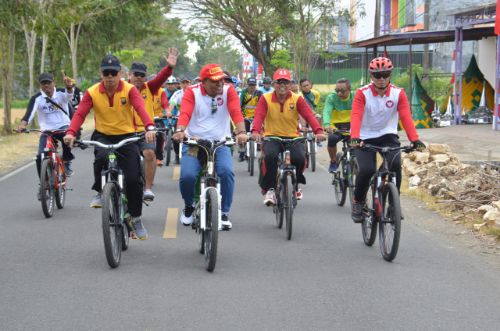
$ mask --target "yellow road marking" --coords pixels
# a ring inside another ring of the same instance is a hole
[[[173,170],[173,172],[172,179],[175,180],[179,180],[180,176],[180,166],[175,166]]]
[[[177,226],[178,212],[179,214],[178,208],[168,208],[167,211],[165,226],[163,236],[164,239],[172,239],[176,238],[177,232]]]

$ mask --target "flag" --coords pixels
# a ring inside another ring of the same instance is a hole
[[[500,15],[497,14],[500,13],[500,0],[497,0],[496,6],[496,10],[495,25],[494,31],[496,35],[500,35]]]
[[[456,50],[454,50],[452,55],[452,59],[451,70],[452,76],[450,82],[450,84],[454,84],[455,82],[455,73],[456,55]]]

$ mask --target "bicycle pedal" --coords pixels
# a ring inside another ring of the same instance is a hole
[[[149,207],[149,203],[147,203],[153,201],[151,200],[143,200],[143,204]]]

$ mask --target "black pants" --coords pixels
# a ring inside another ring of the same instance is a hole
[[[132,217],[136,217],[141,216],[142,211],[143,189],[143,184],[140,173],[140,151],[137,143],[132,143],[124,146],[116,151],[118,166],[122,169],[124,176],[126,194],[128,199],[128,211]],[[92,189],[98,192],[102,192],[101,179],[101,171],[107,168],[107,150],[95,146],[94,155],[95,155],[94,166],[94,182]],[[131,135],[117,135],[110,136],[94,131],[91,139],[107,144],[112,144],[117,143]]]
[[[261,165],[261,180],[260,185],[262,189],[266,191],[276,187],[276,179],[278,167],[277,165],[279,157],[279,153],[283,151],[284,147],[282,143],[278,141],[263,141],[262,154],[263,159]],[[306,180],[303,174],[306,165],[305,154],[305,148],[304,143],[300,142],[301,143],[296,143],[290,147],[291,162],[296,168],[297,182],[301,184],[306,184]]]
[[[328,135],[328,144],[327,146],[332,148],[336,147],[337,143],[343,139],[344,135],[341,134],[337,132],[335,132]],[[350,123],[337,123],[336,126],[338,129],[345,130],[350,130]]]
[[[158,132],[156,142],[156,150],[155,152],[157,161],[158,160],[163,160],[164,156],[164,147],[166,139],[166,135],[165,132]],[[163,121],[155,121],[155,124],[157,128],[165,128],[165,125]]]
[[[376,170],[376,152],[362,150],[357,148],[355,151],[355,155],[357,159],[359,171],[356,180],[354,194],[355,200],[359,202],[364,201],[367,193],[371,177],[372,177]],[[389,134],[376,138],[364,140],[365,143],[381,147],[396,147],[400,146],[399,137],[393,134]],[[398,190],[400,189],[401,181],[401,155],[400,151],[393,151],[388,154],[389,164],[389,170],[396,173],[396,179]]]

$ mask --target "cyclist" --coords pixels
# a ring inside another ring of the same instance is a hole
[[[164,88],[160,87],[155,95],[153,95],[153,109],[154,117],[159,118],[167,116],[166,109],[168,109],[168,99],[165,92]],[[157,135],[155,157],[156,155],[156,165],[160,167],[163,166],[164,151],[165,137],[164,131],[163,133]],[[158,128],[165,128],[163,121],[154,122]],[[154,76],[149,79],[150,80],[154,79]]]
[[[170,100],[170,99],[177,89],[176,87],[177,85],[177,79],[173,76],[169,76],[165,84],[166,89],[165,90],[168,100]]]
[[[336,83],[335,93],[328,95],[325,101],[323,112],[323,126],[329,134],[327,147],[330,158],[329,172],[332,173],[336,172],[338,167],[336,158],[337,150],[336,144],[342,140],[342,134],[333,131],[338,129],[345,130],[350,130],[350,121],[353,97],[351,91],[351,85],[349,80],[345,78],[340,78]]]
[[[271,78],[266,76],[263,80],[262,82],[262,86],[258,89],[263,93],[273,92],[273,87],[271,86],[272,82],[272,80]]]
[[[355,93],[352,106],[350,147],[355,148],[361,146],[362,142],[378,146],[396,147],[400,145],[397,133],[398,121],[401,120],[404,129],[414,148],[422,150],[426,146],[420,141],[414,125],[407,97],[403,89],[390,84],[390,78],[393,67],[392,61],[385,57],[378,57],[369,62],[369,68],[371,83],[358,89]],[[359,167],[356,179],[351,217],[356,224],[363,221],[363,210],[370,179],[376,170],[376,153],[359,149],[355,149],[355,154]],[[398,190],[401,184],[401,159],[399,151],[394,151],[388,158],[393,161],[390,164],[390,170],[395,172]]]
[[[240,104],[245,121],[245,127],[247,132],[250,132],[250,127],[253,120],[256,106],[259,100],[263,93],[259,90],[257,90],[257,82],[255,78],[251,77],[247,79],[247,88],[243,89],[240,98]],[[243,162],[245,159],[245,145],[240,146],[239,158],[239,162]]]
[[[33,119],[36,113],[38,113],[39,126],[41,130],[63,130],[67,129],[70,122],[69,111],[69,105],[73,97],[73,85],[70,77],[64,76],[63,78],[66,89],[56,89],[54,81],[53,75],[49,73],[42,73],[38,79],[40,86],[40,92],[32,96],[25,114],[18,128],[18,131],[24,131],[28,125]],[[62,158],[64,163],[66,176],[71,176],[73,172],[71,166],[71,161],[74,157],[69,146],[62,144],[63,154]],[[36,158],[36,166],[38,175],[40,178],[41,164],[41,156],[46,145],[47,135],[40,135],[38,151]],[[64,133],[59,133],[52,136],[62,142]],[[40,200],[40,192],[38,196]]]
[[[261,140],[261,129],[264,124],[263,136],[278,136],[282,138],[294,138],[300,136],[299,129],[299,115],[303,117],[308,124],[312,127],[318,141],[326,140],[322,128],[304,98],[290,91],[291,79],[290,72],[286,69],[278,69],[274,74],[274,93],[265,93],[260,99],[257,105],[252,132],[252,137],[257,141]],[[274,205],[276,201],[274,189],[276,185],[276,177],[278,156],[281,151],[282,146],[279,142],[273,141],[264,141],[262,148],[263,160],[261,167],[261,171],[262,179],[260,183],[261,188],[264,195],[264,202],[267,206]],[[303,144],[296,144],[291,147],[291,156],[292,164],[296,167],[298,183],[305,184],[306,180],[303,174],[305,166],[305,150]],[[303,196],[301,188],[298,188],[296,197],[299,201]]]
[[[185,90],[190,86],[191,82],[188,77],[183,77],[180,82],[182,88],[175,92],[170,99],[168,109],[166,113],[167,117],[175,116],[179,116],[179,111],[181,104],[182,99],[184,95]],[[174,164],[180,164],[179,153],[179,142],[175,140],[173,142],[173,147],[175,155],[175,159]]]
[[[238,144],[243,144],[247,141],[247,137],[244,122],[239,103],[239,99],[233,85],[223,83],[224,73],[218,64],[207,64],[201,69],[200,74],[201,83],[189,87],[185,92],[182,101],[178,123],[174,139],[180,141],[187,137],[195,137],[208,140],[222,140],[231,135],[230,126],[230,120],[234,122],[237,130],[236,139]],[[182,224],[189,226],[192,222],[193,205],[196,181],[200,170],[200,163],[196,155],[187,145],[183,145],[181,164],[180,188],[183,199],[185,203],[185,207],[180,219]],[[232,201],[234,189],[234,176],[230,148],[225,146],[218,149],[215,165],[215,169],[220,179],[222,200],[221,204],[222,218],[222,227],[227,230],[233,228],[228,216]]]
[[[299,94],[300,93],[299,89],[299,85],[298,85],[296,80],[292,78],[291,83],[290,91],[296,94]]]
[[[139,114],[146,130],[145,139],[147,143],[153,142],[156,136],[155,127],[145,107],[144,99],[135,86],[121,79],[120,74],[121,65],[118,59],[112,55],[106,55],[101,62],[100,68],[102,81],[90,87],[84,95],[77,111],[72,120],[64,140],[70,146],[74,143],[76,133],[83,123],[91,108],[94,110],[95,128],[91,139],[107,144],[117,143],[125,138],[135,135],[136,129],[134,118],[134,111]],[[143,187],[140,177],[140,156],[138,144],[129,144],[122,147],[117,151],[118,162],[124,173],[128,202],[128,210],[131,216],[130,225],[139,239],[144,240],[148,237],[147,231],[141,220],[143,193]],[[94,151],[95,158],[94,163],[94,183],[92,187],[97,193],[91,203],[92,208],[102,208],[102,199],[101,170],[105,167],[107,160],[107,151],[97,146]],[[169,51],[169,59],[167,63],[175,63],[176,56]]]
[[[302,95],[317,118],[320,119],[321,116],[317,113],[317,109],[320,99],[320,93],[316,90],[312,88],[313,86],[312,82],[308,79],[304,78],[299,81],[299,85],[300,89]],[[322,146],[321,142],[317,141],[318,148]]]
[[[150,118],[154,118],[154,111],[155,97],[158,99],[157,93],[166,79],[171,75],[176,63],[177,50],[171,49],[173,61],[163,68],[155,78],[150,81],[146,82],[147,66],[143,63],[136,62],[132,63],[128,81],[133,84],[138,90],[144,100],[146,109]],[[153,201],[155,196],[152,190],[157,164],[156,163],[156,140],[147,144],[142,138],[139,142],[139,147],[144,158],[144,168],[145,178],[143,199],[147,201]],[[140,132],[144,131],[144,126],[139,115],[136,112],[134,115],[136,127],[136,132]],[[161,103],[161,95],[160,100]]]

